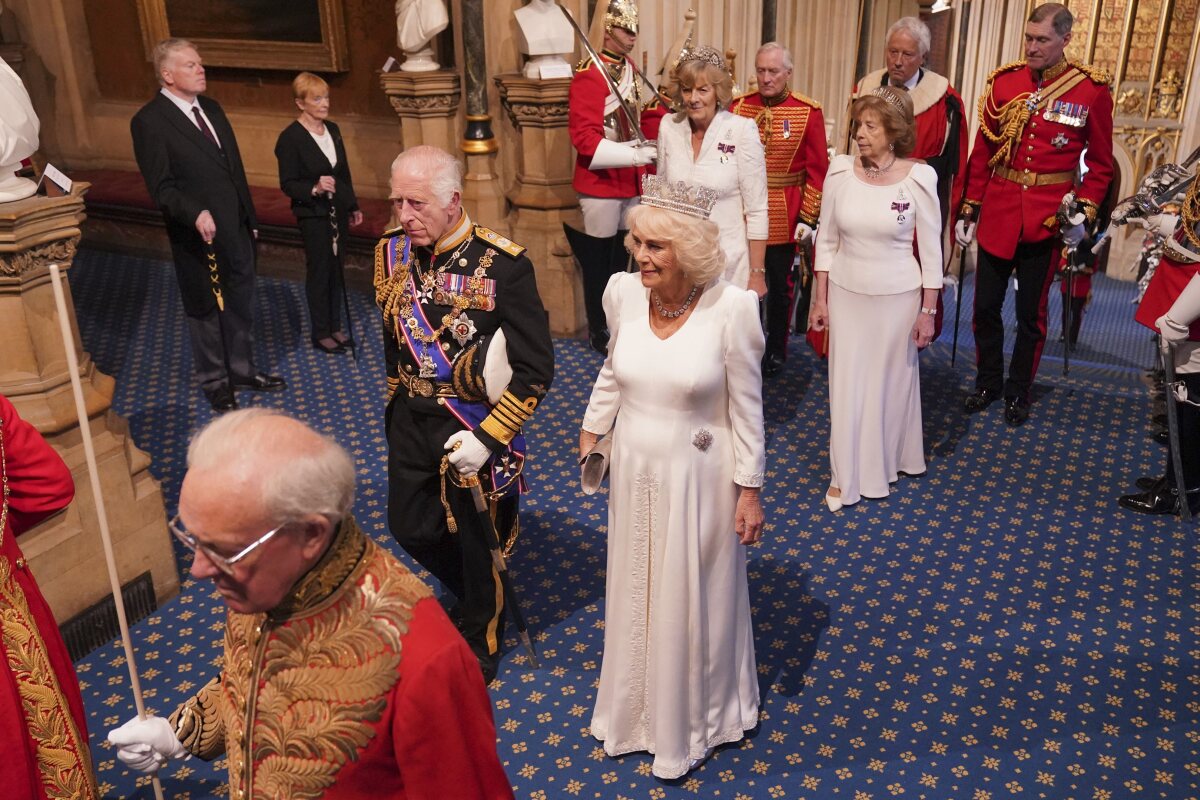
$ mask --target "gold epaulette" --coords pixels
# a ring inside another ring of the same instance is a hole
[[[1080,62],[1068,61],[1070,65],[1086,75],[1093,81],[1102,85],[1107,85],[1111,83],[1112,78],[1110,73],[1105,69],[1088,64],[1078,63]]]
[[[481,225],[475,225],[475,235],[514,258],[520,257],[527,249],[506,237],[491,229]]]
[[[996,68],[987,76],[986,83],[991,84],[995,77],[1002,73],[1026,66],[1026,60],[1018,60],[1020,61],[1011,62]]]
[[[796,91],[792,91],[791,94],[793,98],[809,105],[816,110],[821,110],[822,108],[821,104],[816,100]]]
[[[575,72],[584,72],[589,68],[592,62],[592,58],[585,55],[578,63],[575,68]]]

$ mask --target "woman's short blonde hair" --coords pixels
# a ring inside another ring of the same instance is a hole
[[[693,88],[698,82],[706,82],[714,87],[717,98],[717,111],[725,110],[731,105],[733,97],[733,81],[731,75],[722,68],[708,62],[697,60],[681,62],[675,71],[674,80],[669,92],[677,108],[683,109],[683,90]]]
[[[851,122],[850,131],[853,139],[864,114],[868,112],[874,113],[880,122],[897,158],[905,158],[913,152],[916,144],[916,138],[912,100],[907,91],[890,87],[882,87],[874,92],[860,97],[853,102],[850,111]]]
[[[647,205],[637,205],[627,212],[625,226],[629,231],[625,239],[625,246],[631,253],[634,249],[633,238],[635,234],[642,240],[652,240],[666,244],[671,248],[676,264],[692,284],[703,286],[721,276],[725,269],[726,257],[720,245],[718,228],[715,223],[685,214]]]
[[[329,91],[329,87],[326,81],[320,77],[312,73],[306,71],[298,74],[294,79],[292,83],[293,94],[295,99],[300,100],[304,99],[311,95],[321,93],[328,95]]]

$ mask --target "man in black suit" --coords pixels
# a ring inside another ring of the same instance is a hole
[[[194,46],[184,39],[166,39],[154,47],[154,65],[162,90],[131,119],[131,130],[136,158],[151,196],[163,212],[190,334],[196,379],[217,413],[238,408],[233,390],[280,391],[286,387],[282,378],[258,372],[254,365],[253,342],[256,217],[234,132],[218,102],[200,95],[206,88],[205,70]]]

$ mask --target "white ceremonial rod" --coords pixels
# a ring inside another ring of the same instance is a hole
[[[90,429],[71,329],[59,265],[52,263],[49,267],[60,324],[60,331],[66,354],[73,394],[99,526],[112,593],[114,598],[121,637],[129,670],[135,705],[139,718],[146,719],[146,713],[116,565]],[[157,800],[164,800],[162,785],[157,775],[152,775],[152,782]]]

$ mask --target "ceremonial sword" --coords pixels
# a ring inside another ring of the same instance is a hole
[[[637,139],[639,144],[644,144],[648,141],[642,132],[638,118],[629,107],[620,93],[614,80],[605,67],[600,57],[576,21],[571,15],[566,8],[556,3],[573,28],[582,46],[596,65],[611,92],[615,97],[618,104]],[[632,64],[632,60],[626,59],[627,63]]]

